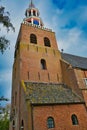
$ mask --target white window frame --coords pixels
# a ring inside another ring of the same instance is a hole
[[[84,78],[85,85],[87,86],[87,78]]]

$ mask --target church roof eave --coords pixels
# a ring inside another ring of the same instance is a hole
[[[87,70],[87,58],[85,57],[78,56],[70,54],[65,53],[61,53],[62,59],[67,62],[67,63],[72,65],[73,68],[84,69],[82,70]]]
[[[26,94],[26,100],[28,100],[33,104],[73,104],[80,103],[84,103],[84,99],[72,91],[71,88],[70,88],[64,84],[60,83],[62,84],[46,83],[28,82],[24,82],[24,85],[25,83],[27,93]]]

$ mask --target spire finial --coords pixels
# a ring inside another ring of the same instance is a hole
[[[31,0],[30,4],[32,4],[34,2]]]
[[[31,0],[31,3],[33,3],[33,0]]]
[[[33,3],[33,0],[30,0],[30,4],[29,7],[34,8],[35,7]]]

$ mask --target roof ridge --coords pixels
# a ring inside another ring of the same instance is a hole
[[[62,54],[68,55],[76,57],[85,58],[87,59],[87,57],[77,55],[66,53],[62,53],[61,51],[61,55]]]

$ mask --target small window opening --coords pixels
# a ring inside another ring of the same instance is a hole
[[[33,15],[36,16],[36,12],[34,11],[33,10]]]
[[[50,42],[50,41],[46,36],[44,39],[44,45],[50,47],[51,47]]]
[[[38,44],[37,43],[37,38],[35,34],[31,34],[30,37],[30,43]]]
[[[30,19],[28,22],[31,23]]]
[[[71,117],[72,121],[73,126],[74,125],[78,125],[78,120],[76,115],[72,115]]]
[[[84,78],[85,85],[87,86],[87,78]]]
[[[41,59],[41,68],[43,69],[47,69],[46,65],[46,61],[43,59]]]
[[[54,123],[54,119],[51,117],[50,116],[47,120],[47,124],[48,128],[54,128],[55,127]]]
[[[21,126],[21,130],[24,130],[24,123],[22,119]]]
[[[29,16],[31,16],[31,11],[29,11]]]
[[[13,119],[13,123],[12,126],[13,130],[15,130],[15,121]]]

